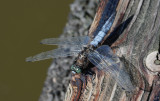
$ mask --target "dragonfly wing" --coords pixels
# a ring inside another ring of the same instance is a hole
[[[104,47],[106,46],[103,46],[103,50],[102,49],[101,51],[102,45],[101,47],[96,50],[97,51],[91,52],[92,53],[88,54],[88,58],[90,62],[94,64],[95,66],[101,70],[103,70],[107,73],[111,74],[111,75],[115,80],[116,78],[117,83],[123,88],[127,91],[132,91],[134,88],[130,80],[130,77],[129,76],[124,70],[119,67],[123,65],[120,65],[120,62],[115,62],[114,59],[110,58],[112,57],[116,57],[114,56],[109,56],[112,54],[110,53],[108,53],[110,51],[108,49],[111,49],[107,47],[109,46]],[[106,48],[106,50],[108,50],[108,52],[106,53],[109,55],[104,54],[106,55],[104,56],[105,55],[101,55],[106,51],[102,51],[105,50],[104,48]],[[110,57],[106,57],[108,56]]]
[[[26,58],[26,61],[31,62],[43,60],[48,59],[62,57],[64,57],[76,55],[82,50],[80,49],[73,49],[73,47],[71,48],[66,48],[68,49],[62,48],[60,48],[49,51],[43,52],[32,57],[30,57]]]
[[[118,57],[116,57],[118,56],[114,54],[111,48],[107,45],[103,45],[99,47],[96,49],[97,52],[102,55],[111,59],[118,64],[119,62],[120,64],[120,61]]]
[[[42,44],[53,45],[72,45],[83,46],[87,45],[90,39],[88,36],[80,36],[78,37],[74,37],[60,38],[51,38],[45,39],[41,41]]]

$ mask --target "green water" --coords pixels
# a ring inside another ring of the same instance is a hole
[[[52,60],[47,60],[33,63],[29,63],[25,62],[25,58],[29,56],[34,55],[43,51],[51,50],[55,47],[51,46],[40,45],[39,43],[41,39],[52,37],[58,37],[62,31],[67,21],[67,17],[69,12],[69,4],[74,0],[16,0],[1,0],[0,3],[0,36],[1,34],[0,41],[0,97],[0,101],[36,101],[39,99],[46,76],[47,70]]]

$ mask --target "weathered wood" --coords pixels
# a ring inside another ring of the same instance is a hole
[[[127,92],[117,85],[114,79],[102,71],[100,71],[95,67],[91,69],[95,72],[95,75],[88,75],[80,74],[72,75],[72,79],[70,83],[66,94],[65,101],[109,101],[113,100],[114,101],[151,101],[155,100],[158,101],[160,96],[160,78],[157,72],[151,71],[147,69],[145,60],[148,54],[154,50],[158,50],[159,39],[160,29],[160,0],[119,0],[118,4],[116,7],[117,12],[115,21],[110,31],[106,37],[103,44],[107,44],[111,46],[114,52],[119,56],[121,60],[124,64],[126,68],[125,68],[130,77],[135,88],[134,92]],[[105,9],[105,7],[110,0],[101,0],[94,20],[90,29],[89,34],[92,38],[97,31],[97,28],[100,29],[99,24],[100,20],[106,16],[102,16],[102,13]]]

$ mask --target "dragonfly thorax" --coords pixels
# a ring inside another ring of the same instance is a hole
[[[87,66],[88,65],[88,61],[87,56],[88,52],[90,52],[90,48],[88,47],[89,48],[84,48],[84,50],[80,53],[79,54],[74,63],[71,67],[71,70],[77,73],[81,73]]]

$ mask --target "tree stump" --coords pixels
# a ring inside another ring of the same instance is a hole
[[[72,79],[68,87],[65,98],[65,101],[124,101],[160,101],[160,79],[159,75],[160,69],[160,65],[155,69],[151,69],[156,66],[148,65],[152,67],[147,67],[148,62],[152,61],[146,61],[147,56],[154,51],[158,50],[160,29],[160,0],[100,0],[99,6],[97,10],[96,15],[92,24],[89,31],[88,36],[93,37],[101,27],[101,25],[105,20],[110,12],[108,11],[116,10],[116,17],[111,29],[101,44],[106,44],[110,46],[116,55],[118,55],[121,61],[125,66],[125,70],[130,76],[131,81],[135,88],[134,91],[130,92],[123,90],[111,76],[99,70],[95,67],[91,68],[95,73],[94,75],[72,74]],[[116,5],[114,9],[113,4]]]

